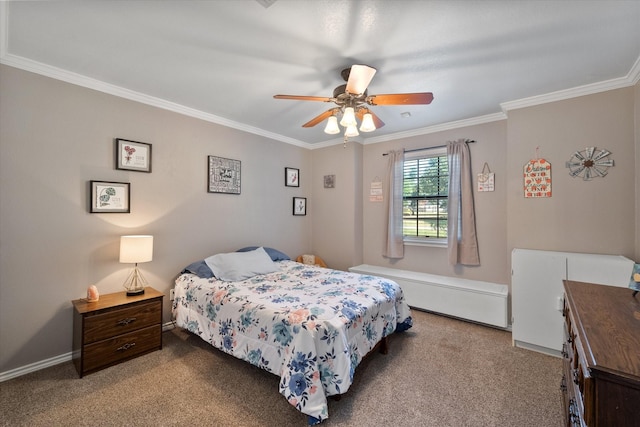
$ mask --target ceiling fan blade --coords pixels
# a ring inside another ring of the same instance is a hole
[[[429,104],[433,101],[433,94],[429,92],[424,93],[416,93],[394,94],[372,95],[367,98],[367,102],[371,105],[406,105]]]
[[[347,83],[346,90],[351,94],[355,95],[359,95],[364,94],[366,90],[377,70],[374,68],[364,65],[352,65]]]
[[[302,125],[302,127],[312,127],[323,121],[334,114],[335,110],[336,109],[330,109],[319,115],[314,118],[308,122]]]
[[[330,102],[334,99],[326,97],[310,96],[283,95],[274,95],[275,100],[276,99],[286,99],[293,100],[314,101]]]
[[[363,116],[367,113],[371,114],[372,116],[373,121],[376,127],[376,129],[378,129],[384,126],[385,124],[377,115],[367,108],[361,108],[357,111],[356,115],[358,119],[362,120]]]

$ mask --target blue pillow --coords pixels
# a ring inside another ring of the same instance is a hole
[[[203,259],[198,261],[194,262],[184,268],[181,274],[186,273],[191,273],[196,275],[201,278],[213,278],[214,276],[213,272],[205,262]]]
[[[267,247],[263,247],[267,254],[271,257],[272,261],[291,260],[289,256],[275,249]],[[252,246],[246,247],[238,250],[235,252],[246,252],[256,250],[260,246]]]

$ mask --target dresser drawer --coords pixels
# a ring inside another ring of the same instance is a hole
[[[84,340],[85,345],[99,341],[118,335],[127,333],[132,331],[161,323],[162,302],[159,300],[124,308],[120,308],[93,315],[87,315],[84,324]]]
[[[83,370],[87,373],[119,362],[136,356],[146,352],[160,349],[162,345],[162,339],[161,335],[162,329],[160,324],[159,324],[132,332],[85,346],[83,357]]]

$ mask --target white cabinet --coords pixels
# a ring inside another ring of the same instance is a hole
[[[624,256],[545,251],[522,249],[514,249],[512,253],[512,337],[514,345],[521,347],[552,354],[560,354],[564,340],[562,308],[563,304],[563,279],[615,286],[628,287],[634,262]]]

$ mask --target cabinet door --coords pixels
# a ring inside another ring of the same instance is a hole
[[[515,344],[519,346],[542,350],[550,349],[560,353],[564,339],[563,318],[562,314],[563,282],[567,275],[567,256],[540,251],[514,249],[512,256],[512,314],[513,318],[512,335]]]

